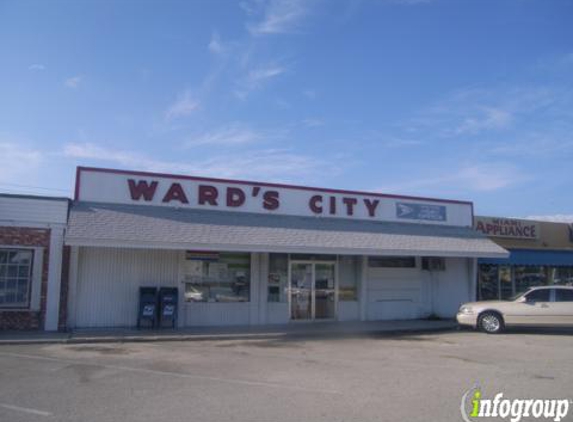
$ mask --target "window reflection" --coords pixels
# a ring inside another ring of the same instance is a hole
[[[498,265],[482,264],[479,268],[479,281],[478,285],[479,293],[479,300],[494,300],[499,299],[498,276]]]
[[[184,296],[186,302],[248,302],[250,298],[250,253],[194,253],[190,251],[186,255],[184,270],[185,289]]]

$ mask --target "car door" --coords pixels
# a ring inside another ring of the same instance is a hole
[[[519,301],[512,302],[504,306],[506,324],[513,325],[527,325],[531,326],[552,325],[553,323],[551,304],[551,289],[536,289],[529,292]]]
[[[568,289],[556,288],[554,291],[554,301],[551,305],[552,309],[553,318],[555,325],[566,326],[573,326],[573,289]]]

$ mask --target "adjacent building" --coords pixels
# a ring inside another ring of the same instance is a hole
[[[59,198],[21,195],[0,194],[0,330],[55,330],[66,328],[66,285],[62,286],[62,279],[66,279],[67,264],[63,246],[64,231],[67,222],[69,199]]]
[[[502,247],[510,252],[509,258],[483,258],[479,260],[478,283],[477,295],[479,300],[500,299],[507,299],[526,290],[532,286],[558,284],[573,285],[573,233],[571,224],[506,218],[484,217],[475,217],[475,229],[486,235]]]

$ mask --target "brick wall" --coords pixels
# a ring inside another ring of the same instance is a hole
[[[0,330],[34,330],[43,329],[46,309],[47,281],[48,277],[50,229],[42,229],[22,227],[0,227],[0,245],[20,247],[44,247],[41,287],[40,311],[6,309],[0,308]]]

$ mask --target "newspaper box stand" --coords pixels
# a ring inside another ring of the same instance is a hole
[[[168,287],[163,287],[159,289],[159,327],[167,327],[176,328],[177,324],[178,293],[178,288]]]
[[[137,323],[137,327],[147,326],[153,328],[157,326],[158,321],[157,302],[158,296],[156,287],[139,287],[139,306]]]

